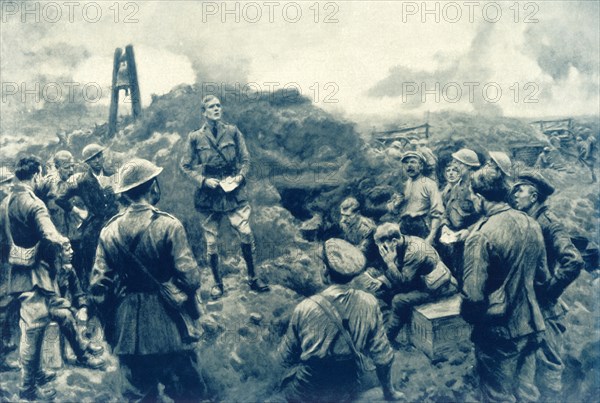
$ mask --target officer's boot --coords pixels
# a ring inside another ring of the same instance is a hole
[[[210,254],[209,257],[210,265],[213,276],[215,283],[211,290],[211,298],[215,300],[221,298],[224,294],[224,288],[221,276],[219,269],[219,261],[218,254]]]
[[[22,336],[20,350],[20,356],[22,364],[22,385],[19,392],[20,399],[31,400],[50,400],[55,396],[56,392],[53,388],[43,387],[43,384],[37,382],[41,361],[42,346],[44,334],[44,327],[31,329],[26,330]]]
[[[258,292],[266,292],[271,290],[268,285],[261,282],[256,276],[253,257],[252,252],[252,245],[249,243],[242,243],[241,248],[244,259],[246,263],[248,274],[248,283],[251,290]]]
[[[99,357],[95,357],[88,347],[92,342],[84,340],[80,332],[77,331],[75,318],[69,317],[71,318],[66,318],[59,323],[61,331],[67,341],[71,346],[77,358],[76,365],[92,369],[96,369],[103,370],[106,366],[106,361]]]

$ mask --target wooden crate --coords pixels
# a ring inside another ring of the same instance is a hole
[[[449,353],[456,349],[461,342],[469,340],[471,332],[470,326],[464,321],[460,315],[461,296],[456,295],[455,296],[431,303],[418,306],[413,309],[411,325],[410,339],[413,345],[423,351],[431,360],[437,360],[448,358]]]

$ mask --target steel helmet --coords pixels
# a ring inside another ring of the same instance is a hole
[[[471,167],[480,167],[481,164],[477,155],[472,149],[463,148],[452,154],[452,157],[456,160],[462,163]]]
[[[83,162],[86,162],[93,158],[102,152],[107,148],[105,147],[95,143],[91,143],[84,147],[82,151],[82,156]]]
[[[135,158],[124,164],[118,171],[118,184],[115,193],[120,193],[125,192],[145,183],[159,175],[162,172],[163,168],[157,166],[148,160],[139,158]]]
[[[505,175],[511,177],[511,171],[512,163],[509,157],[506,153],[497,151],[490,151],[489,153],[490,157],[496,164]]]

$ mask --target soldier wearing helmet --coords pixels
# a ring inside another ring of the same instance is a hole
[[[442,252],[444,259],[452,269],[453,273],[460,283],[462,276],[462,266],[464,245],[464,241],[467,237],[469,233],[468,228],[480,218],[480,214],[476,210],[471,200],[471,176],[474,171],[481,166],[477,154],[472,150],[464,148],[452,153],[452,159],[451,166],[455,166],[458,171],[460,176],[457,182],[444,191],[444,204],[445,210],[440,241],[443,245]]]
[[[489,151],[489,157],[490,157],[484,166],[483,169],[486,175],[492,179],[503,178],[501,179],[508,180],[512,175],[512,163],[510,157],[506,153],[498,151]]]
[[[126,398],[135,400],[156,399],[158,392],[158,383],[164,383],[166,394],[176,401],[203,400],[204,383],[198,370],[196,356],[185,332],[181,331],[178,312],[187,308],[176,308],[168,304],[161,291],[162,284],[169,283],[186,295],[187,301],[193,304],[200,287],[200,271],[189,245],[184,227],[178,219],[154,207],[161,197],[158,177],[163,169],[144,159],[133,159],[121,167],[116,191],[131,201],[128,207],[109,221],[101,233],[90,285],[91,294],[98,307],[105,331],[107,341],[119,360],[120,371],[125,381],[123,394]]]
[[[202,99],[202,114],[206,121],[199,130],[189,133],[186,150],[180,166],[184,174],[197,185],[194,202],[196,209],[200,215],[200,223],[204,231],[207,255],[215,282],[211,295],[214,299],[220,298],[225,292],[220,272],[217,240],[218,240],[220,222],[225,216],[240,238],[242,254],[246,263],[249,289],[260,292],[269,291],[269,287],[258,279],[255,269],[253,256],[254,238],[250,225],[251,207],[248,200],[245,187],[250,165],[250,158],[244,137],[237,126],[221,122],[222,110],[220,100],[211,94]]]
[[[92,266],[100,232],[102,228],[109,218],[116,214],[118,209],[112,188],[103,186],[102,165],[104,148],[96,144],[90,144],[84,148],[83,159],[87,166],[86,170],[73,175],[59,186],[56,192],[55,203],[64,210],[66,215],[76,212],[80,216],[81,221],[77,228],[76,232],[70,231],[68,236],[72,239],[75,253],[74,260],[74,268],[81,282],[84,291],[87,291]],[[61,171],[62,164],[56,168]],[[73,164],[72,155],[69,160]]]
[[[95,143],[91,143],[84,147],[82,151],[82,162],[88,166],[103,188],[110,186],[111,182],[110,176],[106,175],[104,167],[104,160],[106,147],[100,145]]]

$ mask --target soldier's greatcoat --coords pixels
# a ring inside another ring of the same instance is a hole
[[[90,286],[93,298],[99,303],[105,320],[107,340],[117,355],[139,355],[162,354],[180,351],[188,347],[182,340],[178,328],[177,317],[171,309],[160,297],[158,287],[126,254],[117,244],[124,246],[125,250],[133,250],[136,256],[159,282],[166,282],[173,277],[178,286],[189,293],[195,292],[200,286],[200,272],[188,243],[185,231],[179,220],[145,203],[133,203],[122,213],[114,217],[102,231],[98,247]]]

